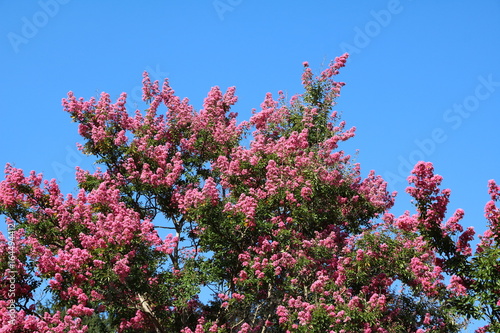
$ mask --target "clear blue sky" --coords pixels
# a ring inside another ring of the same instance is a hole
[[[372,168],[391,182],[391,188],[399,192],[395,215],[412,208],[404,191],[409,166],[421,159],[433,162],[438,173],[444,176],[444,186],[452,189],[450,209],[463,208],[466,214],[463,224],[483,233],[485,226],[483,207],[487,200],[487,181],[493,178],[500,181],[500,157],[498,153],[500,110],[500,2],[496,0],[471,1],[391,0],[357,2],[351,1],[176,0],[148,1],[90,1],[62,0],[20,1],[0,0],[0,165],[10,162],[21,168],[44,173],[47,178],[58,178],[66,192],[74,189],[73,170],[76,165],[92,168],[91,160],[78,154],[74,144],[79,140],[76,126],[62,110],[61,100],[69,90],[87,99],[106,90],[116,99],[121,91],[128,91],[132,105],[139,100],[142,71],[148,70],[155,80],[168,76],[179,97],[188,97],[198,110],[211,85],[236,86],[240,101],[235,108],[241,121],[249,118],[252,108],[258,108],[266,93],[283,90],[291,94],[301,92],[300,79],[303,61],[307,61],[319,72],[330,60],[347,51],[352,54],[340,77],[346,83],[337,107],[349,126],[357,126],[357,136],[344,146],[347,152],[360,151],[357,159],[366,175]]]

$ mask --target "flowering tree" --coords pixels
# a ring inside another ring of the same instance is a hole
[[[86,101],[69,93],[63,104],[86,142],[80,148],[84,154],[96,156],[103,170],[92,173],[77,168],[78,193],[64,196],[55,180],[47,181],[33,171],[28,175],[7,164],[5,180],[0,183],[0,212],[7,217],[8,237],[0,235],[0,294],[0,332],[83,332],[87,331],[154,332],[457,332],[467,318],[489,316],[492,323],[498,318],[498,290],[497,249],[499,212],[493,201],[487,204],[487,217],[491,225],[473,258],[469,243],[473,236],[473,229],[463,230],[459,223],[464,211],[459,210],[444,221],[450,190],[439,191],[441,176],[434,175],[431,163],[417,163],[408,190],[417,203],[417,212],[396,217],[389,213],[395,196],[386,191],[386,183],[372,171],[363,180],[358,166],[337,146],[354,135],[355,128],[347,129],[332,108],[343,84],[334,80],[348,56],[343,54],[316,78],[306,62],[302,78],[304,93],[287,100],[281,91],[276,99],[267,94],[259,112],[254,113],[249,122],[238,123],[231,107],[237,102],[234,86],[223,93],[217,86],[211,89],[200,111],[195,111],[187,99],[178,98],[166,80],[162,87],[144,74],[143,99],[150,107],[144,112],[128,112],[125,93],[113,104],[108,94]],[[39,303],[33,293],[43,288],[49,301]],[[500,190],[493,182],[489,185],[492,200],[498,200]],[[252,141],[246,146],[240,143],[252,129]],[[201,301],[201,290],[213,293]],[[488,306],[487,313],[480,311],[479,306]],[[445,284],[445,275],[451,276],[450,284]]]

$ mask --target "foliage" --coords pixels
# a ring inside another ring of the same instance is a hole
[[[113,104],[108,94],[86,101],[69,93],[63,104],[85,141],[81,152],[97,157],[104,170],[93,173],[77,169],[78,193],[64,196],[55,180],[47,181],[33,171],[28,175],[8,164],[4,181],[0,183],[0,209],[11,229],[8,237],[0,236],[1,275],[0,332],[241,332],[458,332],[466,323],[466,319],[485,317],[490,319],[489,331],[498,330],[499,309],[498,242],[500,212],[495,205],[500,190],[493,181],[490,185],[491,202],[485,207],[490,227],[473,256],[469,243],[473,237],[473,229],[464,230],[459,223],[464,211],[458,210],[445,221],[450,192],[439,188],[441,177],[434,174],[431,163],[416,164],[408,190],[415,200],[417,211],[397,217],[389,213],[395,196],[387,192],[385,182],[372,171],[364,180],[357,165],[338,146],[355,135],[332,110],[344,84],[334,80],[348,56],[343,54],[316,78],[306,62],[302,79],[305,92],[286,101],[282,91],[276,100],[268,93],[259,112],[254,113],[249,122],[237,123],[236,114],[230,110],[237,100],[233,86],[224,93],[217,87],[211,89],[200,112],[176,95],[166,80],[161,88],[144,73],[143,100],[150,106],[144,113],[127,111],[125,93]],[[51,301],[45,304],[36,301],[33,293],[43,287]],[[199,300],[201,289],[213,291],[211,300]],[[253,128],[249,146],[241,144]],[[10,299],[16,310],[9,313]],[[163,104],[167,112],[158,111]],[[171,234],[160,236],[165,229]]]

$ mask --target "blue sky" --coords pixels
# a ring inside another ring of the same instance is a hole
[[[198,110],[211,86],[218,85],[223,89],[235,85],[240,99],[234,109],[242,120],[248,119],[252,108],[258,108],[267,92],[285,91],[290,95],[301,92],[300,78],[303,61],[308,61],[317,73],[330,61],[347,50],[351,55],[339,78],[346,82],[337,106],[348,126],[357,126],[357,136],[342,147],[348,152],[360,151],[355,161],[360,162],[365,175],[372,169],[390,181],[391,188],[399,192],[394,214],[413,208],[404,192],[409,169],[418,160],[431,161],[452,192],[450,209],[463,208],[466,213],[463,223],[482,233],[485,228],[483,209],[487,199],[487,180],[500,179],[500,157],[498,153],[500,109],[500,6],[499,0],[467,1],[447,1],[375,0],[368,2],[340,1],[182,0],[136,2],[59,0],[19,1],[0,0],[0,164],[12,163],[26,171],[35,170],[50,178],[57,178],[66,192],[74,190],[73,169],[77,165],[92,169],[92,161],[78,153],[74,145],[79,139],[76,126],[62,109],[61,100],[69,90],[86,99],[105,91],[116,99],[122,91],[128,92],[132,107],[139,101],[142,71],[148,70],[154,79],[168,78],[179,96],[188,97]]]

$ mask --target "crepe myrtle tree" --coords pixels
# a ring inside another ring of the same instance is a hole
[[[211,89],[200,111],[194,110],[187,99],[178,98],[166,79],[161,87],[144,73],[143,100],[149,106],[144,112],[127,110],[125,92],[113,104],[108,94],[102,93],[99,99],[76,98],[71,91],[63,101],[64,109],[76,123],[85,144],[78,146],[84,154],[95,156],[101,169],[93,173],[77,168],[78,193],[63,195],[56,181],[6,165],[4,179],[0,184],[0,209],[9,227],[9,234],[0,236],[0,332],[320,332],[458,332],[470,318],[490,317],[492,330],[498,317],[498,239],[500,214],[494,202],[500,196],[497,184],[490,183],[491,202],[486,206],[491,228],[484,236],[474,256],[469,246],[474,230],[464,230],[459,223],[464,211],[458,210],[444,221],[450,191],[438,189],[442,177],[434,174],[431,163],[416,164],[408,191],[414,198],[418,210],[396,217],[389,213],[395,194],[387,193],[385,180],[371,172],[362,179],[359,167],[338,146],[354,136],[355,128],[348,129],[333,109],[343,83],[334,80],[348,55],[340,56],[316,77],[305,62],[302,78],[304,92],[287,100],[281,91],[275,98],[268,92],[260,109],[246,122],[238,123],[231,108],[237,101],[234,86],[223,92],[217,87]],[[213,291],[208,300],[200,300],[201,289]],[[241,144],[247,135],[251,134],[250,144]],[[44,289],[44,302],[36,297]]]

